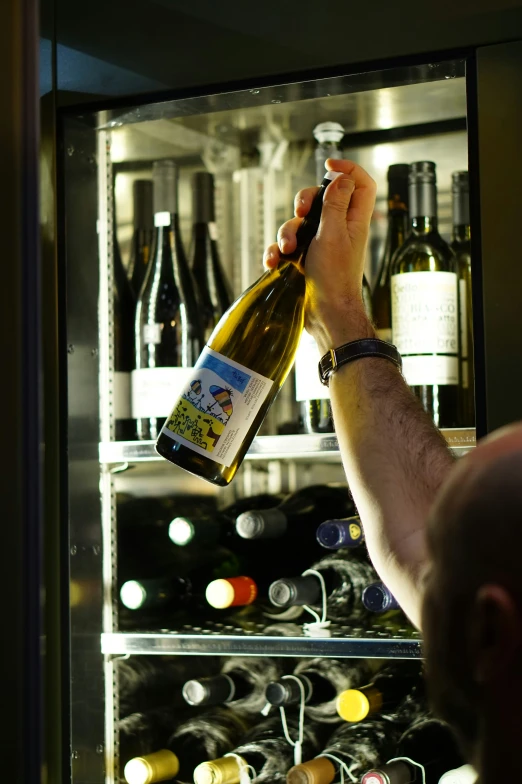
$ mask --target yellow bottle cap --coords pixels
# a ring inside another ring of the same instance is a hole
[[[144,756],[132,759],[125,765],[124,772],[124,777],[128,784],[152,784],[171,779],[176,776],[179,770],[179,761],[176,755],[169,750],[164,749]]]
[[[193,776],[195,784],[239,784],[241,771],[240,758],[233,756],[227,756],[215,760],[202,763],[195,768]]]
[[[320,756],[305,763],[300,764],[293,767],[288,771],[286,780],[287,784],[331,784],[334,780],[336,776],[336,770],[333,764],[328,758]]]
[[[353,722],[358,722],[363,720],[370,712],[370,703],[367,696],[362,690],[350,689],[342,692],[337,696],[336,708],[340,717],[346,721]]]

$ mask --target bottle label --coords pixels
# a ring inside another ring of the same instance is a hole
[[[458,385],[459,370],[458,365],[459,331],[457,297],[457,275],[450,272],[412,272],[392,276],[391,284],[392,300],[392,330],[395,344],[403,357],[403,375],[410,386],[438,384],[445,385]]]
[[[382,328],[380,329],[376,329],[376,334],[377,338],[383,341],[390,343],[393,341],[392,336],[392,328]]]
[[[296,392],[296,400],[300,401],[322,399],[329,399],[329,389],[321,383],[318,371],[318,364],[321,357],[318,347],[313,337],[305,330],[303,330],[299,345],[296,353],[295,366]]]
[[[146,344],[152,344],[157,345],[161,343],[162,325],[158,323],[152,323],[143,325],[143,342]]]
[[[207,347],[202,353],[175,406],[161,432],[181,444],[189,447],[195,452],[227,467],[231,466],[242,445],[255,418],[273,387],[273,381]]]
[[[131,373],[116,371],[113,376],[113,410],[115,419],[129,419],[132,417],[131,410]]]
[[[145,418],[156,418],[167,417],[171,410],[172,398],[182,390],[186,382],[192,377],[194,368],[166,367],[134,370],[131,375],[132,389],[132,417],[136,419]]]

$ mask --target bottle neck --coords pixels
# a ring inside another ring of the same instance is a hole
[[[417,234],[426,234],[437,230],[437,194],[435,182],[417,182],[409,185],[409,205],[413,231]]]
[[[415,234],[420,235],[427,234],[438,231],[438,222],[436,216],[418,216],[412,218],[412,230]]]
[[[454,225],[453,228],[452,237],[455,242],[463,243],[464,242],[469,242],[471,237],[470,228],[470,224],[460,224],[458,225]]]

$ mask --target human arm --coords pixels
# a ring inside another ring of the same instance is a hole
[[[433,500],[454,461],[444,440],[408,387],[398,369],[384,358],[364,358],[340,367],[329,379],[333,417],[347,479],[362,521],[370,557],[378,573],[413,622],[420,627],[422,592],[422,576],[427,566],[426,521]],[[326,168],[344,173],[331,183],[325,194],[320,227],[306,257],[307,304],[306,327],[318,344],[321,355],[330,349],[360,338],[375,337],[373,326],[365,313],[361,292],[364,261],[370,221],[375,199],[375,183],[362,168],[350,161],[329,160]],[[311,187],[296,195],[296,217],[280,228],[277,244],[267,249],[264,261],[268,267],[277,265],[280,252],[291,252],[295,246],[295,232],[302,218],[307,214],[316,189]]]

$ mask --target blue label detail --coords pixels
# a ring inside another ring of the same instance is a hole
[[[243,394],[252,376],[242,371],[214,356],[207,354],[202,357],[202,361],[196,364],[196,368],[207,368],[211,370],[236,390]]]

